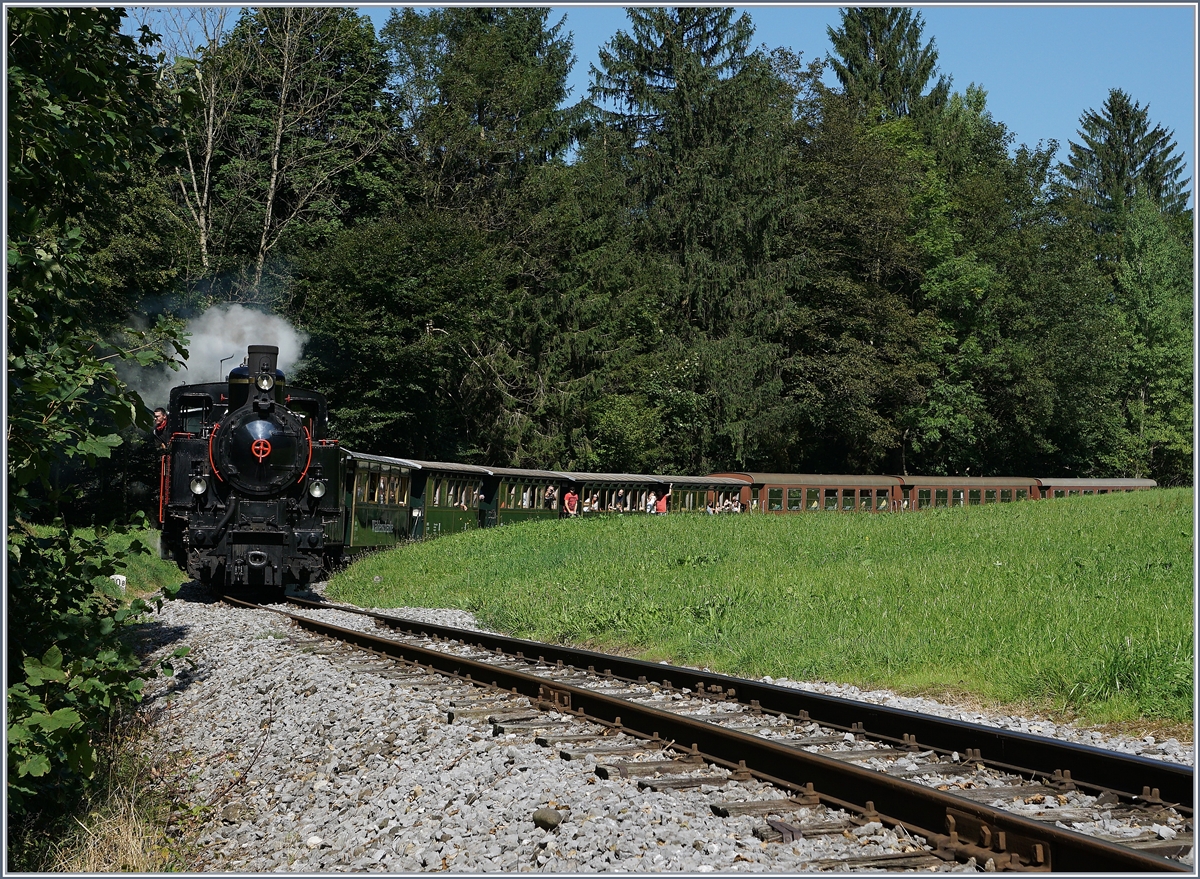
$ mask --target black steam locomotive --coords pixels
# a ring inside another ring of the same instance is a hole
[[[263,596],[282,596],[285,585],[309,583],[341,554],[338,447],[327,435],[327,402],[321,393],[288,387],[283,373],[277,368],[278,347],[251,345],[244,365],[232,369],[226,382],[177,386],[171,392],[167,426],[169,441],[161,463],[159,521],[161,525],[160,552],[164,558],[173,558],[190,576],[213,589]]]

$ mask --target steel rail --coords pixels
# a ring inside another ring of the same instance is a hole
[[[453,628],[326,602],[316,602],[289,596],[287,601],[315,609],[335,609],[369,616],[390,626],[432,636],[478,644],[485,649],[586,668],[590,666],[634,682],[641,679],[720,694],[766,711],[803,717],[832,728],[860,733],[870,738],[947,753],[972,751],[972,759],[1004,770],[1046,779],[1055,784],[1086,788],[1098,793],[1107,791],[1136,802],[1173,806],[1190,815],[1194,800],[1194,773],[1192,767],[1070,742],[919,713],[708,672],[486,633]]]
[[[840,808],[851,808],[869,819],[880,820],[926,838],[943,858],[992,860],[998,869],[1086,872],[1109,871],[1146,871],[1191,872],[1182,864],[999,810],[844,762],[698,720],[519,671],[346,628],[285,611],[274,610],[301,627],[375,653],[403,659],[447,675],[525,695],[550,707],[615,726],[642,738],[655,739],[716,764],[742,769]],[[255,608],[260,606],[226,598],[232,604]]]

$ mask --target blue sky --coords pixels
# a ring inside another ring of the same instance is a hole
[[[1067,140],[1076,139],[1080,115],[1101,106],[1111,88],[1121,88],[1149,110],[1151,122],[1171,129],[1187,164],[1185,176],[1195,178],[1196,8],[1193,4],[1069,5],[1058,6],[1014,5],[916,6],[925,20],[924,36],[936,40],[940,71],[953,78],[953,89],[961,91],[974,81],[987,91],[990,112],[1013,132],[1015,144],[1058,140],[1061,158],[1067,157]],[[830,48],[826,27],[839,25],[838,6],[774,5],[736,8],[749,14],[755,26],[754,43],[802,51],[804,60],[824,57]],[[574,99],[586,96],[590,65],[597,63],[598,50],[618,29],[629,30],[623,6],[553,6],[552,22],[566,15],[565,28],[573,33],[576,63],[570,79]],[[380,29],[388,16],[388,7],[365,8]]]

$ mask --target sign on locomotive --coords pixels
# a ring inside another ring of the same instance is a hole
[[[288,387],[274,346],[251,345],[244,365],[232,369],[225,382],[177,386],[171,391],[167,430],[169,438],[160,466],[160,555],[173,559],[192,577],[220,592],[281,596],[286,585],[311,583],[347,554],[453,532],[540,518],[622,512],[733,510],[780,514],[823,511],[906,511],[1152,488],[1155,482],[1143,479],[1041,479],[1018,477],[847,476],[735,472],[704,477],[570,472],[490,467],[377,456],[348,450],[329,437],[327,399],[314,391]]]

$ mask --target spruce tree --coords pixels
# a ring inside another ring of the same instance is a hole
[[[618,31],[599,54],[601,69],[592,66],[592,100],[616,104],[617,112],[602,112],[603,118],[643,140],[667,128],[672,120],[683,124],[677,113],[698,107],[716,82],[734,75],[744,64],[753,28],[745,13],[735,21],[731,8],[632,8],[626,11],[631,23],[631,32]]]
[[[845,92],[866,113],[879,116],[881,121],[910,116],[921,118],[945,105],[951,82],[941,75],[928,93],[923,92],[937,73],[937,52],[934,39],[922,45],[923,17],[909,8],[887,7],[854,7],[840,10],[841,28],[828,27],[828,34],[835,52],[826,56]]]
[[[1071,195],[1092,210],[1094,223],[1104,230],[1120,229],[1132,208],[1135,193],[1142,193],[1166,214],[1179,214],[1186,208],[1188,179],[1181,179],[1184,167],[1182,154],[1178,153],[1173,132],[1158,125],[1150,128],[1149,105],[1143,107],[1122,90],[1113,88],[1100,111],[1089,110],[1080,117],[1080,144],[1071,140],[1069,161],[1058,165]]]

